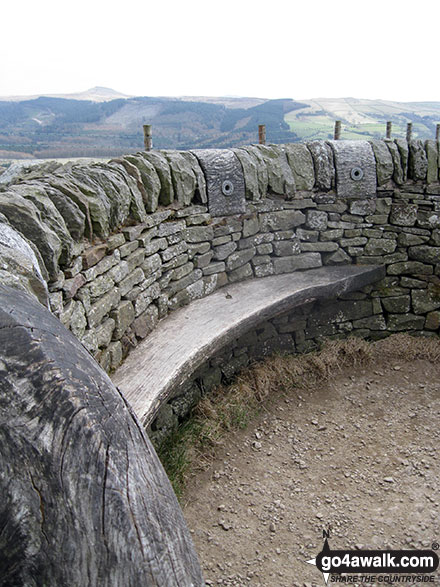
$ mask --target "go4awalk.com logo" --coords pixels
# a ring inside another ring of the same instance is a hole
[[[369,583],[404,583],[408,584],[421,583],[433,583],[435,578],[431,575],[437,570],[439,563],[439,558],[435,549],[439,547],[436,543],[431,550],[331,550],[326,538],[321,552],[313,559],[305,562],[314,565],[322,572],[326,585],[331,577],[331,583],[358,583],[362,584]],[[341,576],[342,572],[349,576]]]

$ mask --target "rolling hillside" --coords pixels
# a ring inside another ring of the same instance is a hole
[[[405,137],[407,122],[413,122],[413,137],[425,139],[435,137],[436,124],[440,122],[440,102],[419,102],[409,103],[349,98],[329,99],[302,100],[304,107],[288,113],[285,118],[291,129],[301,140],[333,138],[334,124],[335,120],[342,120],[342,133],[341,138],[350,139],[381,138],[385,137],[386,122],[390,120],[393,124],[393,137]]]
[[[25,98],[19,97],[0,99],[0,158],[12,159],[23,158],[102,157],[115,156],[143,148],[143,124],[153,124],[153,144],[155,148],[181,149],[235,146],[257,142],[259,124],[266,124],[267,141],[277,143],[316,139],[333,138],[334,120],[343,120],[343,138],[384,137],[386,120],[393,121],[393,136],[405,136],[407,122],[413,122],[414,137],[434,138],[436,123],[440,122],[440,102],[405,103],[355,99],[351,98],[302,100],[298,102],[290,99],[266,100],[259,98],[209,97],[129,97],[109,89],[97,87],[77,94]]]

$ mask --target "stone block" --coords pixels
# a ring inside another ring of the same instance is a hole
[[[99,298],[111,289],[113,288],[115,283],[111,276],[110,272],[105,274],[98,277],[93,281],[91,281],[87,287],[89,291],[92,298]]]
[[[133,305],[131,301],[126,300],[121,302],[116,309],[111,312],[110,317],[114,319],[115,323],[115,328],[112,336],[113,340],[119,340],[123,335],[127,329],[131,324],[135,318],[135,311]]]
[[[372,238],[368,240],[363,253],[366,255],[383,255],[392,253],[395,251],[397,244],[394,240],[382,238],[383,239],[376,239]]]
[[[217,262],[215,263],[211,263],[203,269],[203,275],[206,276],[211,275],[217,273],[224,272],[226,268],[226,264],[223,262]]]
[[[229,272],[228,276],[231,283],[234,282],[243,280],[252,276],[253,274],[252,268],[250,263],[241,266]]]
[[[279,274],[291,272],[298,270],[319,267],[322,265],[321,255],[315,252],[313,253],[302,253],[298,255],[286,257],[277,258],[273,260],[275,274]]]
[[[190,285],[199,280],[201,280],[202,275],[202,270],[196,269],[181,279],[171,282],[168,288],[168,293],[170,297],[174,295],[181,290],[186,288]]]
[[[296,238],[289,240],[277,241],[273,243],[273,251],[276,256],[287,256],[296,255],[300,253],[302,249],[299,240]]]
[[[125,238],[124,233],[120,232],[110,236],[107,240],[107,252],[110,253],[115,249],[125,244]]]
[[[388,275],[429,275],[433,274],[433,267],[424,263],[416,261],[407,261],[405,262],[400,262],[392,264],[387,267],[387,271]]]
[[[324,231],[327,229],[328,221],[328,216],[326,212],[315,210],[308,210],[306,217],[306,227],[312,230]]]
[[[255,235],[259,230],[259,221],[258,216],[253,216],[253,217],[246,219],[246,217],[243,221],[243,236],[244,238]]]
[[[191,261],[182,265],[173,270],[171,281],[180,280],[190,273],[194,269],[194,265]]]
[[[209,251],[205,253],[200,255],[196,255],[194,258],[194,264],[196,268],[202,269],[208,266],[211,261],[213,257],[213,251]]]
[[[135,251],[139,247],[139,243],[136,239],[135,241],[131,241],[124,244],[123,246],[119,247],[119,251],[122,258],[126,257]]]
[[[397,314],[404,313],[409,313],[410,309],[411,300],[409,295],[403,295],[399,296],[392,296],[384,298],[381,300],[383,308],[388,312]]]
[[[189,254],[185,253],[176,257],[175,257],[166,263],[162,264],[162,269],[165,271],[179,267],[187,263],[189,259]]]
[[[309,191],[313,189],[315,182],[315,176],[313,160],[311,153],[305,144],[297,143],[291,143],[284,146],[288,162],[293,174],[294,179],[297,190]]]
[[[318,189],[326,191],[330,190],[334,184],[335,178],[335,172],[333,158],[333,154],[330,146],[323,141],[312,141],[305,144],[311,153],[314,162],[315,184]]]
[[[272,253],[273,251],[273,245],[270,243],[263,243],[265,244],[258,245],[256,248],[258,254],[261,255],[268,255]]]
[[[182,306],[187,304],[196,299],[203,297],[204,293],[204,283],[203,279],[199,279],[176,293],[176,294],[169,298],[168,305],[169,309],[175,309]]]
[[[316,233],[319,234],[320,241],[333,241],[343,237],[344,231],[341,227],[340,229],[334,229],[318,232],[317,230]],[[301,240],[309,240],[307,239],[301,239],[300,234],[299,236],[298,232],[300,229],[298,229],[297,234]],[[317,242],[312,240],[311,240],[308,242]]]
[[[324,265],[330,265],[347,264],[351,263],[351,259],[349,255],[342,249],[338,249],[337,251],[328,255],[325,254],[323,255]]]
[[[407,313],[408,314],[389,314],[387,321],[387,329],[392,332],[403,331],[418,330],[422,330],[424,326],[425,321],[425,317]]]
[[[115,319],[109,318],[95,329],[95,334],[97,342],[98,347],[106,347],[110,344],[112,337],[113,331],[115,327]]]
[[[301,252],[319,252],[328,253],[338,251],[339,247],[338,243],[332,242],[328,242],[306,243],[301,243]]]
[[[226,267],[228,271],[233,271],[246,264],[256,253],[255,247],[254,247],[240,251],[237,251],[231,254],[228,258],[226,262]]]
[[[426,245],[410,246],[408,252],[409,258],[418,261],[426,263],[435,263],[440,262],[440,247],[435,247]]]
[[[196,243],[200,242],[209,241],[214,238],[214,231],[212,226],[196,226],[190,227],[182,231],[183,236],[184,240],[188,243]]]
[[[425,314],[434,310],[440,308],[440,286],[433,286],[429,285],[427,289],[415,289],[411,290],[411,297],[413,310],[415,314]]]
[[[218,261],[223,261],[237,249],[237,243],[230,241],[226,243],[219,246],[214,247],[213,252],[213,258]]]
[[[79,339],[84,335],[87,324],[84,307],[80,301],[74,301],[73,303],[74,305],[73,310],[71,315],[69,327],[72,333]]]
[[[307,242],[317,242],[318,238],[320,234],[318,230],[309,230],[301,228],[297,228],[296,235],[299,240]],[[341,237],[342,235],[342,230],[340,235]]]
[[[421,210],[419,208],[417,215],[417,226],[426,229],[430,230],[440,228],[440,212],[435,211]]]
[[[119,284],[119,289],[121,296],[125,295],[136,285],[140,283],[144,280],[144,274],[143,270],[139,267],[126,276]]]
[[[142,339],[146,337],[155,327],[159,319],[159,311],[157,307],[152,303],[149,307],[134,320],[133,325],[134,331],[137,337]]]
[[[114,289],[109,292],[100,298],[98,301],[91,305],[90,310],[87,311],[87,317],[90,329],[98,325],[104,317],[107,314],[117,306],[120,300],[121,295],[118,289]]]
[[[364,328],[372,330],[386,330],[386,325],[385,318],[381,315],[377,315],[373,316],[355,320],[353,320],[353,328],[360,329],[358,328],[364,329]]]
[[[408,171],[408,177],[415,180],[425,180],[427,175],[428,166],[428,162],[423,143],[420,139],[409,141],[409,148]]]
[[[306,218],[302,212],[297,210],[284,210],[280,211],[276,211],[267,213],[262,213],[260,217],[261,221],[261,232],[283,230],[288,230],[296,227],[304,223]],[[260,244],[259,242],[254,244]]]
[[[107,243],[103,243],[91,247],[85,250],[82,257],[84,262],[82,263],[84,270],[88,269],[92,267],[98,263],[106,254],[107,248]],[[125,242],[125,239],[122,240]]]
[[[372,146],[376,161],[377,179],[377,184],[380,186],[385,184],[392,178],[394,171],[394,165],[392,156],[386,142],[382,140],[371,140],[370,143]]]
[[[425,328],[429,330],[438,330],[440,327],[440,311],[436,311],[432,312],[429,312],[426,317]]]
[[[418,206],[414,204],[402,203],[398,203],[391,206],[390,223],[395,225],[402,226],[414,226],[417,220],[417,216]]]
[[[275,274],[274,266],[272,262],[269,263],[255,266],[254,269],[255,277],[260,278],[260,277],[264,277]]]

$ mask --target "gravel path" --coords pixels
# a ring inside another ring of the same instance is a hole
[[[421,360],[406,363],[384,358],[381,363],[367,369],[353,369],[312,391],[295,392],[271,400],[258,419],[245,430],[228,437],[211,469],[190,480],[185,496],[184,512],[197,549],[208,585],[287,587],[325,585],[322,575],[315,567],[304,563],[321,552],[323,529],[330,530],[330,548],[431,548],[432,542],[440,542],[440,462],[438,450],[440,439],[440,365]],[[434,583],[440,584],[438,574]]]

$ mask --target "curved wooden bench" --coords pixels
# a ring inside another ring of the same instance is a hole
[[[299,272],[245,281],[227,286],[174,312],[162,321],[156,328],[129,356],[113,376],[113,380],[145,426],[151,423],[160,407],[188,378],[203,363],[227,344],[259,324],[281,313],[310,301],[335,297],[345,292],[357,290],[384,277],[386,268],[379,266],[363,266],[348,265],[325,267]]]

